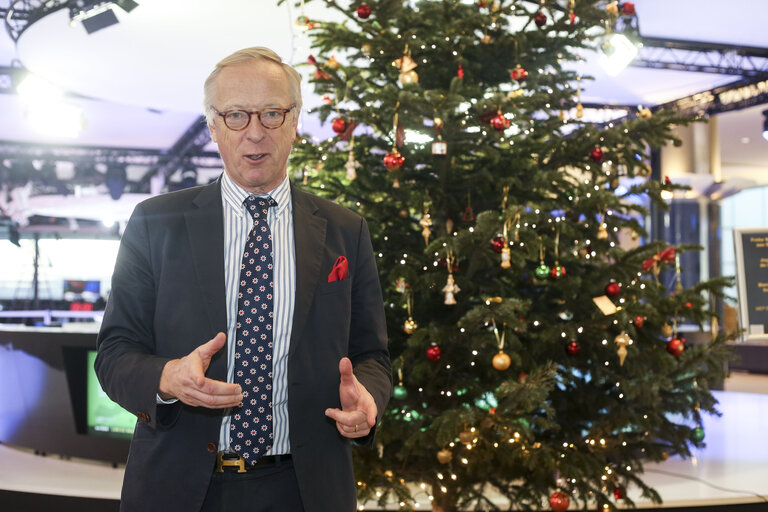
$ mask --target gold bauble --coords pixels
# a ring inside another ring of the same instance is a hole
[[[668,338],[672,337],[674,332],[673,333],[673,328],[667,323],[665,323],[661,328],[661,333],[663,337]]]
[[[468,444],[472,442],[474,438],[474,434],[473,432],[466,430],[468,431],[463,431],[459,434],[459,438],[460,442],[464,444]]]
[[[369,55],[371,52],[372,47],[371,46],[369,43],[364,43],[361,47],[361,49],[365,55]]]
[[[503,371],[508,369],[511,364],[511,357],[502,351],[499,351],[493,358],[492,364],[495,369],[499,371]]]
[[[447,449],[443,449],[437,452],[437,457],[438,461],[442,464],[446,464],[451,461],[452,457],[452,452]]]
[[[408,334],[412,334],[418,328],[418,324],[414,321],[412,317],[410,317],[405,321],[404,326],[404,331]]]

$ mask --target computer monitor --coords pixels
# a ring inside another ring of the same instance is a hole
[[[102,389],[95,372],[94,367],[97,352],[93,350],[87,350],[86,381],[86,429],[88,435],[94,435],[127,438],[132,437],[136,422],[136,416],[127,411],[110,399]]]

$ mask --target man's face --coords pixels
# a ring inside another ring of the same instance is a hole
[[[209,126],[212,139],[216,142],[228,176],[242,188],[252,193],[266,193],[278,186],[286,176],[288,159],[296,132],[298,112],[294,109],[287,114],[283,125],[276,129],[267,129],[260,123],[256,114],[252,114],[250,124],[243,131],[234,131],[226,127],[221,116],[216,115],[213,126]],[[216,80],[216,89],[213,106],[220,112],[238,109],[251,112],[268,108],[289,108],[294,102],[291,97],[289,80],[279,64],[266,60],[256,60],[223,68]]]

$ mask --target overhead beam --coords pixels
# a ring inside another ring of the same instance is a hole
[[[653,37],[642,37],[642,47],[631,65],[637,67],[721,74],[739,76],[746,78],[768,78],[768,48],[744,46],[695,41],[678,40]]]

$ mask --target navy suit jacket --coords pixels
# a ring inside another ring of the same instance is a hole
[[[223,217],[219,180],[212,184],[150,198],[137,206],[123,234],[98,344],[95,368],[103,388],[111,398],[138,417],[126,467],[121,502],[121,511],[199,511],[213,471],[223,411],[194,407],[179,403],[158,406],[156,399],[161,372],[167,361],[184,356],[226,329]],[[381,289],[367,225],[358,214],[292,187],[297,283],[287,371],[290,444],[301,495],[307,512],[354,512],[356,502],[349,440],[339,435],[334,422],[323,414],[327,407],[340,407],[338,362],[344,355],[351,359],[356,377],[374,397],[380,418],[391,394],[392,383]],[[226,381],[226,346],[213,357],[206,376]],[[345,256],[349,263],[348,279],[326,282],[337,256]]]

